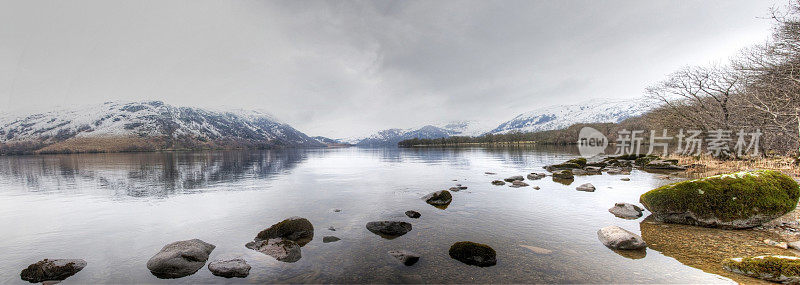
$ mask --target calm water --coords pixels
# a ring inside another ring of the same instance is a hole
[[[621,176],[602,175],[578,177],[569,187],[546,179],[528,182],[542,190],[490,185],[491,180],[543,170],[543,165],[561,162],[575,155],[565,151],[550,149],[341,149],[61,155],[0,157],[0,283],[23,283],[18,273],[28,265],[44,258],[83,258],[89,263],[85,269],[62,283],[168,283],[351,282],[522,283],[729,283],[728,279],[687,266],[650,248],[644,258],[630,259],[603,247],[595,233],[602,227],[615,224],[639,234],[640,220],[620,220],[606,211],[616,202],[638,202],[638,195],[663,183],[652,174],[634,171],[629,182],[620,181]],[[182,279],[160,280],[149,273],[144,263],[167,243],[196,237],[217,246],[210,258],[243,256],[253,268],[246,279],[226,279],[214,276],[205,268]],[[296,263],[284,263],[244,247],[261,230],[292,215],[308,218],[316,229],[314,240],[302,248],[302,258]],[[489,244],[498,252],[498,265],[485,268],[469,266],[451,259],[447,254],[450,244],[465,240]],[[399,220],[412,222],[414,230],[403,236],[389,241],[367,231],[364,224],[376,220]],[[428,205],[418,198],[430,192],[448,188],[458,182],[470,188],[455,194],[451,205],[443,210]],[[419,252],[423,258],[412,267],[403,266],[386,253],[399,248]],[[598,189],[592,193],[575,191],[575,186],[591,181]],[[520,245],[534,246],[554,251],[550,255],[539,255]],[[417,209],[423,217],[409,220],[403,212]],[[321,243],[324,235],[335,235],[343,240],[333,243]]]

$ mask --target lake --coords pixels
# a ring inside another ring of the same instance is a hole
[[[659,175],[634,170],[630,175],[610,175],[578,176],[571,185],[556,183],[550,178],[527,182],[542,189],[490,185],[492,180],[543,171],[542,167],[578,156],[572,150],[555,148],[364,149],[356,147],[323,149],[83,154],[0,157],[0,253],[0,283],[23,284],[18,273],[28,265],[44,258],[83,258],[89,263],[84,270],[65,280],[63,284],[102,283],[424,283],[732,283],[730,279],[696,269],[648,247],[645,256],[622,255],[603,246],[595,233],[602,227],[615,224],[640,235],[640,220],[623,220],[606,211],[617,202],[637,203],[640,194],[668,182],[655,178]],[[213,276],[206,267],[191,276],[178,279],[158,279],[147,270],[145,263],[167,243],[195,238],[217,245],[209,260],[219,257],[244,257],[252,267],[247,279],[229,279]],[[285,263],[244,247],[260,231],[293,215],[309,219],[316,229],[314,239],[302,248],[302,259],[293,263]],[[489,267],[468,266],[447,256],[450,245],[463,240],[488,244],[497,251],[497,265]],[[410,222],[414,227],[408,234],[390,240],[371,233],[364,227],[368,221],[395,220]],[[419,198],[429,193],[451,187],[458,183],[469,188],[453,194],[453,202],[445,209],[434,208]],[[400,248],[421,254],[420,262],[406,267],[386,253]],[[595,192],[575,191],[576,186],[589,182],[598,187]],[[409,219],[403,213],[414,209],[423,215],[418,219]],[[323,244],[322,237],[330,234],[342,240]],[[529,246],[553,251],[548,254],[532,251]]]

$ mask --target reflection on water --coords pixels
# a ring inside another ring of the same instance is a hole
[[[37,192],[57,191],[68,189],[71,185],[78,186],[89,184],[93,187],[110,191],[117,195],[123,195],[135,197],[156,196],[165,196],[177,193],[185,193],[202,190],[217,184],[244,179],[264,179],[292,168],[304,159],[304,153],[299,150],[272,151],[268,150],[256,152],[228,151],[210,152],[176,152],[128,154],[124,153],[106,154],[53,155],[39,156],[18,156],[5,158],[0,165],[0,175],[6,180],[22,184],[28,191]]]
[[[543,166],[575,157],[574,149],[536,148],[379,149],[346,148],[336,149],[95,154],[0,157],[0,228],[4,228],[0,246],[0,283],[22,284],[18,270],[43,258],[83,258],[89,265],[64,283],[201,283],[224,282],[257,283],[424,283],[727,283],[729,279],[690,266],[679,256],[658,246],[641,254],[617,253],[604,247],[595,234],[599,228],[614,224],[638,234],[641,221],[616,218],[606,210],[618,202],[636,203],[640,194],[665,183],[652,174],[634,171],[629,175],[575,176],[574,184],[592,183],[598,189],[594,192],[579,192],[572,187],[546,179],[527,181],[531,186],[518,188],[491,185],[492,180],[541,171]],[[222,279],[203,269],[190,276],[173,280],[161,280],[151,275],[144,264],[166,243],[197,238],[217,246],[209,259],[242,257],[253,267],[246,279]],[[243,246],[264,229],[293,215],[307,218],[315,227],[316,236],[335,236],[341,240],[330,244],[316,238],[302,247],[302,258],[289,264]],[[497,251],[497,266],[482,268],[466,265],[447,256],[449,247],[457,241],[471,241],[489,245]],[[384,239],[364,228],[367,222],[384,220],[410,222],[414,229],[392,240]],[[457,183],[469,188],[452,193],[452,201],[446,209],[433,208],[420,197],[450,187]],[[387,253],[394,250],[408,250],[422,255],[414,266],[405,266]],[[410,209],[422,213],[420,218],[412,219],[403,214]]]

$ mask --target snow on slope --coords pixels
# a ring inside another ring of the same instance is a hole
[[[566,105],[559,105],[540,108],[519,115],[511,120],[501,124],[490,133],[501,134],[512,132],[535,132],[551,130],[563,129],[578,123],[599,123],[606,122],[617,123],[627,118],[639,116],[652,109],[652,105],[643,99],[625,100],[595,99],[576,104]]]
[[[122,103],[113,102],[27,115],[6,115],[0,118],[0,143],[28,141],[39,141],[49,143],[58,142],[75,137],[80,138],[112,137],[117,136],[158,137],[185,138],[207,140],[235,140],[274,144],[300,146],[316,146],[320,144],[288,125],[278,121],[268,114],[262,112],[241,110],[213,111],[206,109],[172,106],[159,101]]]

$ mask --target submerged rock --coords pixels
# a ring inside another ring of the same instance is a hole
[[[540,187],[538,186],[533,186],[533,189],[538,190],[540,190]]]
[[[777,171],[760,170],[721,175],[669,184],[640,195],[640,202],[652,213],[656,221],[694,225],[709,227],[736,228],[751,228],[778,217],[793,210],[796,206],[800,197],[800,190],[797,183],[791,178]]]
[[[298,217],[290,217],[265,229],[258,233],[254,240],[255,241],[273,239],[283,239],[292,241],[301,246],[303,246],[312,240],[314,235],[314,228],[310,221],[304,218]]]
[[[389,251],[388,254],[400,261],[403,265],[410,266],[414,264],[420,259],[419,255],[413,252],[402,250],[396,250],[392,251]]]
[[[292,240],[281,238],[272,238],[274,239],[260,240],[246,244],[246,247],[255,250],[272,257],[279,261],[292,263],[301,259],[301,246]]]
[[[556,171],[552,173],[554,179],[557,179],[570,180],[574,179],[574,176],[571,170],[559,170],[561,171]]]
[[[525,178],[520,175],[515,175],[517,176],[512,176],[504,179],[505,183],[506,182],[523,181],[524,179]]]
[[[536,254],[543,255],[549,255],[553,253],[553,251],[551,250],[539,247],[527,245],[519,245],[522,247],[527,249]]]
[[[494,185],[499,185],[497,186],[505,185],[505,182],[500,180],[495,180],[491,182]]]
[[[366,227],[369,231],[379,235],[386,238],[392,238],[401,236],[407,233],[412,230],[412,226],[410,223],[397,221],[374,221],[366,224]]]
[[[728,259],[722,262],[722,267],[726,270],[751,277],[765,280],[773,282],[796,284],[800,283],[800,258],[795,256],[769,255],[752,257],[736,258]]]
[[[492,172],[485,172],[486,175],[496,175],[496,173]]]
[[[608,226],[598,230],[597,234],[599,239],[607,248],[622,250],[636,250],[645,248],[647,245],[643,239],[637,235],[618,226]]]
[[[764,243],[768,245],[773,246],[784,249],[788,249],[788,243],[784,242],[778,242],[770,239],[766,239],[765,238]]]
[[[324,236],[323,239],[323,243],[328,243],[335,242],[341,240],[340,238],[333,236]]]
[[[546,175],[545,173],[531,173],[527,175],[527,178],[530,180],[538,180],[543,178],[547,176]]]
[[[626,219],[636,219],[642,216],[643,209],[635,205],[627,203],[615,203],[615,205],[608,209],[609,212],[618,217]]]
[[[622,181],[630,181],[630,178],[625,177],[623,178],[619,179]]]
[[[236,277],[241,278],[248,277],[251,267],[245,260],[240,258],[235,259],[221,260],[217,260],[213,261],[208,264],[208,269],[213,275],[227,278],[231,278]]]
[[[581,191],[589,192],[593,192],[596,190],[595,186],[590,183],[587,183],[576,187],[576,190]]]
[[[450,248],[449,253],[450,257],[466,264],[482,267],[486,267],[496,265],[497,261],[496,256],[496,251],[487,245],[466,241],[454,243]]]
[[[431,205],[438,206],[444,206],[449,205],[452,201],[452,196],[450,192],[446,190],[442,190],[435,192],[431,193],[421,198],[427,203]]]
[[[215,248],[215,246],[198,239],[178,241],[166,245],[157,253],[149,259],[146,265],[153,275],[159,278],[179,278],[194,274],[197,271],[204,266],[210,254]]]
[[[21,271],[20,275],[21,279],[33,283],[37,283],[47,281],[61,281],[75,274],[85,268],[88,263],[82,259],[45,259],[30,265]]]
[[[404,214],[410,218],[412,218],[416,219],[422,216],[421,215],[419,212],[411,210],[407,211]]]

